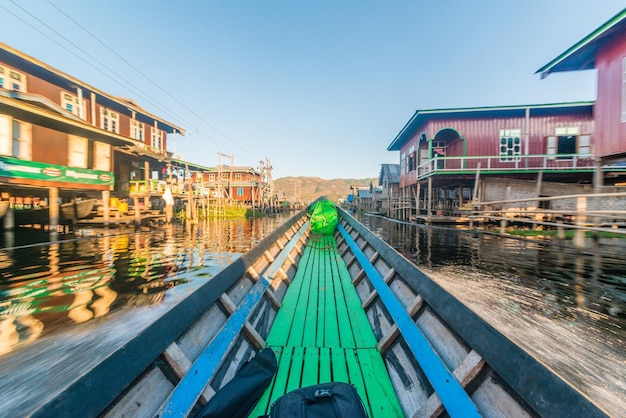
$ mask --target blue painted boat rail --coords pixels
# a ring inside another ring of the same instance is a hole
[[[441,400],[447,412],[453,417],[477,417],[481,416],[472,400],[464,389],[434,350],[424,335],[369,260],[352,237],[340,223],[337,228],[377,292],[380,298],[397,325],[399,330],[414,356]]]

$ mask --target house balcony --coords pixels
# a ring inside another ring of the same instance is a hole
[[[500,156],[450,156],[433,158],[419,165],[416,170],[416,179],[419,181],[435,175],[472,175],[477,173],[486,174],[510,174],[542,172],[565,173],[572,172],[592,172],[596,170],[594,158],[591,154],[542,154],[538,155]],[[617,171],[626,172],[626,167],[611,167],[611,171]]]

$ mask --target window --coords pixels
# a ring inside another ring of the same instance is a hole
[[[142,142],[144,141],[144,135],[145,127],[144,123],[138,121],[134,119],[131,119],[131,138]]]
[[[159,150],[163,149],[162,132],[155,127],[153,127],[152,130],[152,138],[151,145],[153,149]]]
[[[521,149],[521,129],[500,129],[499,150],[500,162],[515,162],[520,161]]]
[[[244,189],[242,187],[238,187],[240,188],[237,188],[237,195],[241,197],[242,196],[244,195]]]
[[[242,179],[242,173],[235,173],[235,180],[237,181],[241,181]]]
[[[15,91],[26,91],[26,85],[25,81],[26,79],[24,75],[15,71],[10,70],[9,73],[11,89]]]
[[[411,146],[408,153],[406,162],[407,172],[411,172],[415,170],[416,166],[415,165],[415,147]]]
[[[101,108],[101,126],[104,130],[115,133],[119,133],[119,115],[115,112],[113,112],[105,108]]]
[[[214,182],[215,180],[215,173],[209,173],[209,180],[210,182]]]
[[[580,135],[578,127],[560,127],[555,130],[556,135],[547,137],[547,154],[551,156],[552,159],[572,159],[576,153],[584,157],[590,157],[591,151],[591,145],[590,134]]]
[[[405,153],[401,153],[400,164],[401,162],[401,172],[402,174],[406,174],[406,165],[405,161],[406,155]]]
[[[0,65],[0,88],[8,89],[16,91],[26,91],[26,77],[24,74],[14,71]]]
[[[81,110],[78,96],[72,94],[67,92],[61,92],[61,106],[66,110],[76,116],[80,117],[84,120],[84,114]],[[86,104],[85,100],[83,98],[83,109],[85,108]],[[82,112],[83,114],[81,117]]]
[[[12,157],[26,160],[31,160],[31,125],[14,119],[12,121],[12,129],[10,150],[10,154]]]

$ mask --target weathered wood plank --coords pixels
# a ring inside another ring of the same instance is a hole
[[[475,351],[471,351],[454,371],[454,375],[464,387],[470,384],[473,379],[479,374],[484,364],[484,360]],[[439,397],[436,393],[433,393],[422,407],[413,416],[413,418],[430,417],[438,417],[443,411],[443,406]]]
[[[103,416],[113,418],[124,417],[153,418],[159,407],[173,388],[173,386],[158,368],[154,368],[141,378],[141,384],[135,385],[127,395]]]
[[[396,323],[394,323],[391,329],[379,342],[377,346],[378,350],[383,354],[391,345],[400,334],[400,331]],[[423,305],[425,300],[420,296],[418,294],[412,303],[407,310],[410,317],[414,317],[415,315]]]

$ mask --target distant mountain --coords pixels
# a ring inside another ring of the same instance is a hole
[[[310,202],[323,195],[332,201],[337,202],[339,198],[344,198],[353,191],[349,188],[352,186],[360,187],[369,186],[372,182],[376,187],[378,180],[377,178],[360,179],[334,179],[328,180],[315,177],[285,177],[274,180],[275,190],[282,193],[291,200],[295,198],[301,202],[306,203]]]

